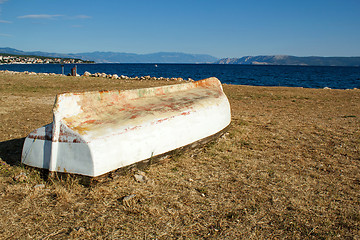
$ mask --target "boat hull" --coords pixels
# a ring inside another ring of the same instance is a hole
[[[114,120],[108,120],[117,113],[113,113],[99,124],[88,125],[84,124],[95,120],[93,116],[89,119],[82,119],[84,115],[78,114],[76,120],[71,114],[65,113],[58,120],[56,116],[59,106],[55,107],[54,116],[54,122],[32,132],[25,140],[22,157],[22,163],[34,167],[47,169],[54,172],[73,173],[92,177],[96,177],[121,168],[155,157],[159,156],[215,135],[225,129],[230,123],[231,118],[229,102],[218,85],[213,87],[210,83],[210,88],[205,90],[215,92],[214,96],[208,97],[209,93],[203,96],[199,93],[206,93],[202,90],[198,92],[196,87],[189,92],[185,91],[171,93],[172,97],[177,94],[187,96],[179,102],[174,101],[175,106],[164,111],[163,101],[157,101],[162,98],[167,94],[155,95],[134,104],[138,108],[131,116],[125,115],[129,118],[115,124]],[[196,93],[196,100],[188,100],[192,93]],[[150,110],[140,104],[152,104]],[[75,125],[80,118],[83,124]],[[128,111],[133,106],[129,106],[123,111]],[[105,113],[102,112],[94,115],[94,117]],[[136,97],[129,101],[138,101]],[[58,98],[55,105],[59,104]],[[160,109],[155,103],[160,104]],[[184,101],[190,102],[184,105]],[[88,131],[84,130],[86,125]],[[63,102],[72,102],[67,100]]]

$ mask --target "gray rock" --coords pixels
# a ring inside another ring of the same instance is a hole
[[[126,202],[132,199],[136,196],[136,194],[133,194],[126,196],[121,200],[124,202]]]
[[[145,176],[138,174],[134,174],[134,177],[136,181],[141,183],[146,181],[146,176]]]
[[[41,189],[45,188],[45,184],[38,184],[34,186],[34,189]]]
[[[148,182],[149,180],[148,176],[147,178],[145,172],[138,170],[134,175],[135,180],[138,182]]]
[[[136,194],[132,194],[127,196],[126,196],[122,198],[122,201],[123,205],[128,206],[126,207],[130,207],[131,203],[134,201],[131,201],[135,198]]]
[[[15,181],[22,182],[26,181],[27,177],[26,173],[22,172],[18,175],[17,175],[13,178]]]
[[[91,76],[91,73],[87,71],[85,71],[83,75],[84,76],[89,77],[87,76]]]

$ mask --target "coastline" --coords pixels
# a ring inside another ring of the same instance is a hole
[[[92,73],[85,71],[83,75],[76,74],[76,76],[71,76],[71,74],[63,75],[64,74],[48,73],[40,73],[24,71],[24,72],[13,71],[5,70],[0,70],[0,74],[7,74],[14,75],[19,74],[43,76],[61,76],[82,77],[95,77],[108,78],[116,80],[116,79],[123,80],[147,80],[158,81],[156,80],[163,81],[194,81],[193,79],[189,78],[186,80],[182,78],[166,78],[162,77],[158,78],[149,76],[131,77],[130,77],[123,75],[118,76],[117,74],[110,74],[97,72],[92,74]]]

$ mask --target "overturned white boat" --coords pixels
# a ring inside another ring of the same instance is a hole
[[[52,172],[64,172],[96,177],[120,168],[163,155],[171,151],[217,135],[229,125],[231,120],[230,105],[219,80],[215,78],[209,78],[195,82],[158,87],[120,91],[102,91],[75,93],[66,93],[57,95],[53,110],[53,122],[34,131],[28,135],[23,146],[22,161],[25,165],[46,169]]]

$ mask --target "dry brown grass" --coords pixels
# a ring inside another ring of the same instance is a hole
[[[227,135],[201,149],[177,155],[165,164],[152,166],[146,170],[146,176],[151,180],[144,183],[137,183],[131,173],[89,188],[81,185],[74,179],[55,181],[44,181],[38,172],[19,165],[23,138],[32,130],[52,121],[51,110],[55,94],[66,91],[134,88],[167,84],[172,82],[124,81],[94,78],[48,77],[0,74],[0,81],[0,192],[0,236],[7,239],[183,239],[353,239],[360,239],[360,90],[335,90],[269,87],[258,87],[225,85],[224,89],[230,101],[232,109],[232,125]],[[27,174],[26,179],[14,180],[22,171]]]

